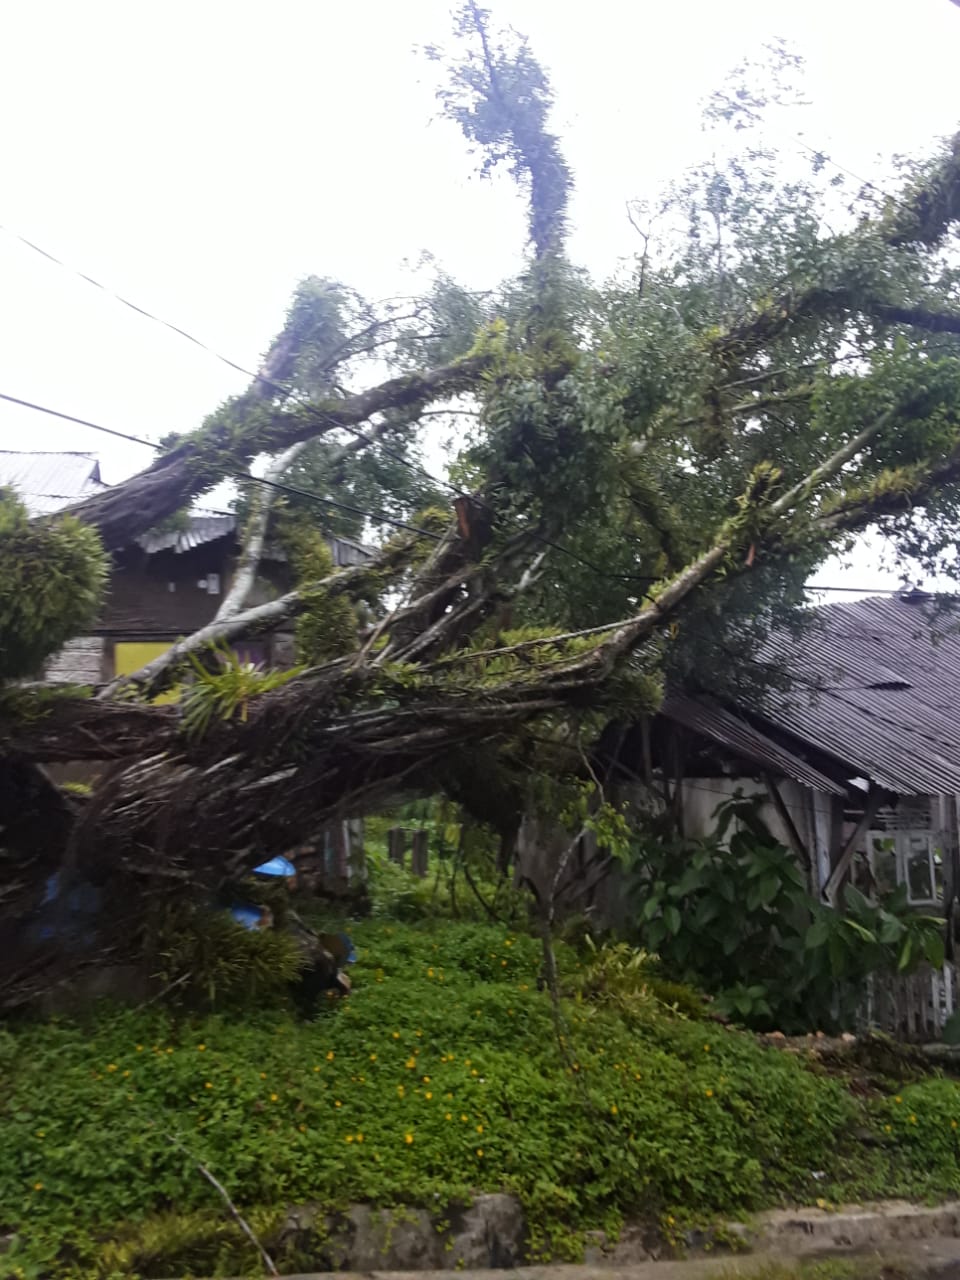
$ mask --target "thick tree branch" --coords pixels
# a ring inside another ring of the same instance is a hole
[[[176,511],[225,476],[243,476],[256,454],[277,452],[338,429],[358,425],[379,412],[405,408],[465,391],[476,385],[489,360],[475,355],[429,371],[396,377],[366,391],[339,399],[300,405],[259,417],[253,414],[250,423],[237,432],[231,423],[218,418],[180,441],[174,448],[141,473],[71,508],[71,514],[97,528],[108,550],[119,549]]]
[[[243,549],[229,590],[223,600],[214,621],[223,622],[241,611],[254,585],[263,551],[270,514],[276,491],[268,485],[256,486],[251,501],[251,510],[246,531]],[[270,463],[264,474],[264,479],[270,482],[279,480],[304,449],[308,442],[302,441],[291,446]]]

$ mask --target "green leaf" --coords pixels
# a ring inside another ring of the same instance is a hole
[[[807,932],[805,938],[805,945],[808,950],[812,950],[823,946],[827,941],[831,933],[829,925],[825,918],[821,918],[814,922],[814,923]]]
[[[675,935],[679,933],[682,923],[681,913],[676,906],[670,905],[664,908],[663,916],[665,925],[671,934]]]

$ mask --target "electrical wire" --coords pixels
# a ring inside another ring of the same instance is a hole
[[[305,499],[367,518],[375,522],[406,530],[435,541],[440,541],[440,536],[433,531],[397,519],[380,512],[366,510],[298,487],[287,485],[250,474],[237,471],[226,473],[231,478],[246,483],[255,483],[291,494]],[[0,400],[82,426],[156,450],[161,447],[158,443],[127,433],[5,393],[0,392]],[[222,511],[214,514],[230,514]]]
[[[431,530],[405,522],[377,511],[372,511],[341,502],[299,487],[241,472],[229,472],[229,477],[244,483],[255,483],[320,504],[364,517],[374,522],[405,530],[439,543],[441,536]],[[158,443],[127,433],[5,393],[0,391],[0,400],[157,450],[161,447]],[[650,575],[611,574],[563,546],[540,535],[531,533],[535,540],[558,551],[607,580],[628,581],[651,585],[662,578]],[[895,594],[898,589],[866,586],[811,584],[804,590],[837,593],[878,594],[882,595]],[[214,514],[232,514],[225,511]]]

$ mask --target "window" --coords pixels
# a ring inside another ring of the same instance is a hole
[[[943,865],[942,850],[936,845],[934,833],[928,830],[906,829],[898,831],[873,831],[868,835],[868,856],[877,891],[882,894],[893,890],[900,884],[906,884],[908,901],[912,904],[936,904],[943,900]]]

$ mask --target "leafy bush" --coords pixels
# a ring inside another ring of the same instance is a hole
[[[38,674],[45,660],[70,638],[95,620],[108,572],[108,560],[96,530],[65,514],[47,522],[30,521],[25,506],[11,489],[0,486],[0,633],[4,640],[0,656],[0,682]]]
[[[762,1047],[745,1035],[658,1012],[628,1022],[614,1006],[565,1003],[570,1066],[557,1047],[549,998],[535,989],[541,951],[538,939],[485,924],[394,925],[371,921],[349,926],[359,953],[352,996],[303,1025],[278,1012],[176,1019],[158,1010],[105,1011],[85,1026],[62,1022],[24,1024],[0,1036],[0,1232],[16,1233],[16,1260],[51,1275],[108,1276],[108,1259],[128,1277],[135,1268],[104,1243],[135,1240],[155,1258],[162,1223],[182,1239],[153,1274],[182,1274],[198,1246],[186,1223],[174,1231],[169,1215],[218,1214],[222,1207],[195,1162],[206,1164],[242,1209],[264,1215],[297,1201],[446,1204],[479,1191],[513,1190],[525,1203],[538,1247],[573,1247],[570,1234],[631,1214],[731,1212],[783,1201],[922,1187],[932,1193],[960,1188],[956,1170],[939,1161],[928,1173],[921,1147],[899,1146],[896,1162],[855,1144],[866,1113],[838,1082],[812,1075],[792,1056]],[[576,981],[576,956],[558,947],[564,988]]]
[[[294,937],[280,930],[250,930],[239,927],[229,913],[211,911],[192,903],[179,900],[155,909],[148,919],[148,963],[164,989],[176,993],[177,998],[211,1007],[248,1006],[285,1000],[289,984],[300,974],[305,958]]]
[[[905,886],[876,904],[848,885],[842,912],[825,907],[809,894],[792,854],[775,840],[759,816],[758,800],[736,798],[718,807],[716,833],[705,839],[666,843],[647,841],[638,848],[633,868],[633,893],[641,904],[635,934],[642,947],[659,954],[667,971],[716,995],[715,1009],[751,1026],[797,1031],[847,1024],[861,998],[864,979],[871,973],[904,971],[920,963],[943,964],[942,921],[909,910]]]
[[[584,944],[586,952],[585,961],[574,978],[573,989],[581,999],[610,1004],[626,1017],[644,1016],[655,1010],[665,1008],[687,1016],[700,1017],[705,1013],[704,998],[691,987],[660,978],[656,958],[623,942],[605,942],[599,944],[587,933]]]

